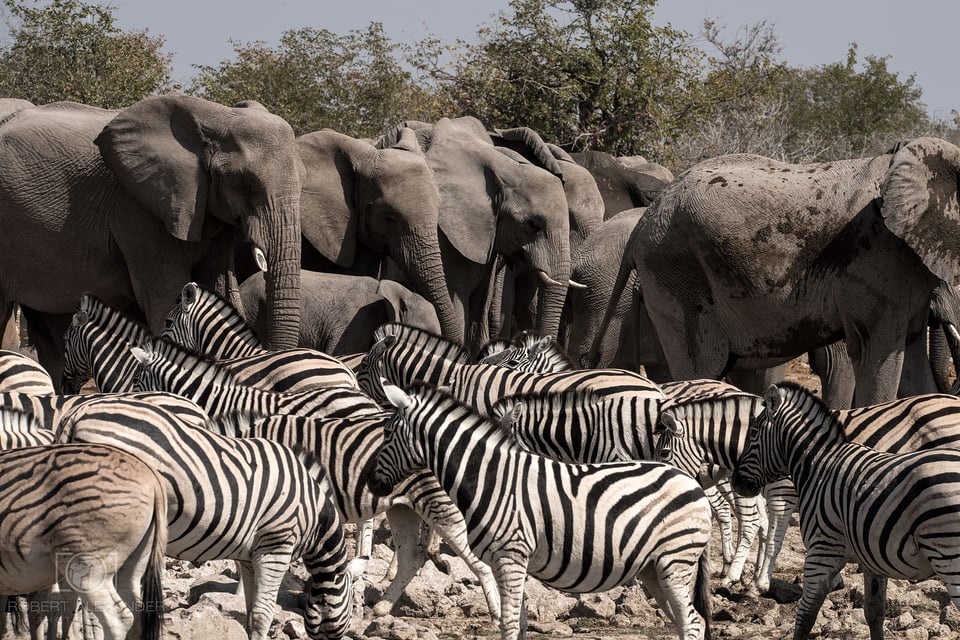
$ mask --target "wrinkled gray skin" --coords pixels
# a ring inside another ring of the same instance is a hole
[[[301,224],[305,240],[328,262],[321,270],[342,269],[355,274],[378,275],[381,260],[389,257],[409,286],[435,306],[445,338],[459,342],[463,340],[463,321],[450,296],[438,239],[440,196],[433,174],[412,130],[400,127],[392,143],[381,149],[366,140],[355,139],[331,130],[318,131],[298,137],[297,143],[307,174],[301,197]]]
[[[743,360],[755,367],[768,366],[843,338],[852,360],[856,382],[853,406],[874,404],[902,396],[934,391],[924,340],[931,293],[941,280],[953,284],[960,280],[957,185],[960,168],[960,149],[938,138],[919,138],[901,144],[887,154],[876,157],[808,165],[789,165],[754,155],[723,156],[698,164],[677,178],[643,216],[631,236],[612,298],[619,298],[631,270],[636,269],[638,288],[674,380],[723,375],[733,361]],[[904,368],[916,374],[900,377]]]
[[[657,164],[648,162],[640,156],[616,157],[601,151],[585,151],[570,154],[573,160],[588,170],[594,178],[602,197],[605,209],[604,219],[608,219],[621,211],[638,207],[647,207],[674,178],[673,174],[667,168]]]
[[[301,275],[301,321],[299,346],[318,350],[333,355],[344,355],[365,352],[370,348],[374,331],[385,322],[401,322],[438,334],[441,330],[434,307],[427,300],[398,283],[390,280],[378,280],[372,277],[303,271]],[[265,330],[261,315],[266,302],[263,273],[256,273],[240,284],[245,317],[259,336]]]
[[[569,154],[556,145],[545,143],[535,131],[526,127],[496,131],[490,135],[495,145],[509,148],[524,156],[527,160],[561,177],[568,208],[570,232],[570,252],[572,257],[588,235],[598,228],[604,219],[604,203],[596,183],[589,171],[574,162]],[[495,301],[490,310],[490,336],[509,337],[521,331],[534,329],[540,281],[536,274],[527,269],[519,272],[502,263],[498,268],[491,295]]]
[[[0,316],[5,323],[15,303],[20,303],[41,361],[59,382],[63,358],[62,334],[82,293],[92,293],[115,308],[140,311],[152,330],[159,332],[165,316],[184,283],[196,278],[239,302],[233,263],[234,242],[242,238],[262,250],[268,269],[269,329],[267,343],[272,349],[295,345],[298,331],[300,242],[299,200],[303,168],[295,149],[293,132],[288,123],[253,102],[247,108],[230,108],[188,95],[151,96],[117,112],[71,103],[26,107],[0,121],[0,245]],[[9,99],[0,108],[9,111]]]
[[[491,280],[495,278],[496,256],[502,256],[506,264],[518,270],[528,269],[540,276],[535,331],[556,336],[569,281],[569,223],[568,206],[560,179],[509,149],[494,146],[482,124],[474,118],[465,117],[453,120],[442,117],[436,124],[406,123],[418,127],[417,136],[440,191],[439,242],[451,300],[463,322],[465,347],[472,352],[489,341],[488,315],[491,305]],[[397,137],[392,133],[379,142],[380,146],[393,144]]]

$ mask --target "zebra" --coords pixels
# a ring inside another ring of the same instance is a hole
[[[416,328],[396,323],[386,323],[374,332],[374,343],[358,375],[362,388],[380,402],[386,399],[378,388],[381,377],[396,385],[406,385],[418,381],[445,386],[457,399],[474,407],[482,414],[488,415],[494,403],[503,397],[523,393],[557,391],[573,388],[592,389],[609,400],[621,399],[621,419],[638,424],[655,424],[659,406],[666,397],[656,384],[634,372],[612,369],[579,370],[547,374],[526,373],[493,365],[469,364],[461,349],[438,336]]]
[[[926,394],[855,409],[837,411],[836,416],[844,428],[847,440],[891,453],[922,450],[938,447],[960,448],[960,400],[948,394]],[[726,400],[703,398],[665,408],[662,417],[669,414],[680,428],[665,428],[658,431],[658,449],[669,451],[669,459],[682,468],[696,469],[705,455],[729,472],[733,471],[748,437],[748,425],[741,419],[737,420],[729,413],[737,402],[746,404],[732,411],[757,415],[762,409],[762,400],[757,396],[744,393]],[[776,560],[786,533],[790,515],[797,505],[797,495],[790,480],[783,479],[765,487],[768,517],[768,536],[761,567],[756,578],[756,586],[761,592],[768,591]],[[677,443],[677,436],[682,428],[684,440],[691,439],[700,443],[701,450],[692,449],[692,443]],[[660,459],[667,459],[665,452]]]
[[[783,477],[791,477],[799,494],[800,532],[806,548],[802,594],[796,614],[794,638],[808,638],[832,581],[848,560],[857,560],[864,574],[864,613],[873,639],[882,638],[887,578],[922,580],[936,576],[944,582],[953,604],[960,609],[960,476],[960,450],[940,448],[897,454],[882,452],[846,440],[843,424],[820,399],[795,383],[781,383],[766,390],[760,415],[752,423],[748,440],[733,475],[734,488],[745,495],[756,495],[764,484]]]
[[[52,380],[48,372],[34,360],[16,351],[0,350],[0,392],[8,391],[41,395],[52,395],[56,393]]]
[[[212,291],[191,282],[184,286],[175,306],[168,315],[160,335],[189,350],[215,360],[226,361],[257,356],[263,357],[261,374],[274,380],[271,386],[274,390],[294,392],[329,386],[357,386],[357,379],[353,370],[338,358],[313,349],[297,348],[273,352],[266,350],[240,313],[227,301]]]
[[[569,355],[559,346],[553,336],[544,336],[528,331],[522,331],[512,341],[500,340],[492,341],[483,347],[478,355],[478,363],[491,364],[522,371],[538,373],[553,373],[577,369]]]
[[[114,447],[89,444],[56,444],[0,451],[0,544],[0,594],[11,595],[43,591],[58,582],[78,595],[86,610],[98,618],[106,640],[123,640],[130,631],[132,637],[160,640],[163,605],[162,576],[167,535],[167,494],[157,473],[137,457]],[[139,610],[140,615],[137,621],[133,612]]]
[[[496,423],[446,393],[424,384],[414,384],[407,393],[384,381],[384,392],[399,411],[389,425],[369,481],[372,492],[383,495],[415,471],[429,469],[464,515],[471,547],[492,566],[501,592],[501,638],[512,639],[519,637],[523,589],[528,574],[557,589],[581,593],[607,590],[639,577],[666,614],[674,619],[680,639],[696,639],[709,635],[710,607],[707,550],[710,534],[710,511],[705,495],[695,480],[673,467],[657,462],[640,461],[598,464],[567,464],[523,451]]]
[[[93,378],[101,392],[120,392],[132,390],[137,364],[128,347],[140,345],[151,337],[147,328],[88,294],[83,296],[64,336],[65,358],[62,387],[66,393],[78,393],[87,380]],[[345,373],[341,363],[332,364],[328,356],[308,349],[292,349],[276,352],[261,350],[256,353],[226,360],[221,363],[224,368],[237,374],[241,383],[278,391],[296,391],[340,385],[357,387],[356,378],[352,371]]]
[[[55,434],[52,430],[44,428],[36,418],[30,413],[16,409],[0,407],[0,450],[4,450],[50,444],[55,442]]]
[[[341,638],[349,625],[352,606],[352,580],[361,572],[366,560],[358,559],[348,565],[346,545],[329,478],[323,466],[308,452],[299,452],[270,440],[229,438],[186,424],[168,411],[151,404],[118,398],[87,404],[70,415],[59,441],[112,445],[137,456],[160,474],[169,506],[167,555],[198,563],[215,559],[234,559],[239,563],[246,599],[250,638],[264,639],[273,620],[277,594],[283,577],[292,560],[301,556],[311,577],[304,622],[309,638]]]
[[[349,523],[368,521],[379,513],[386,512],[395,547],[396,573],[382,600],[374,606],[374,615],[386,615],[422,565],[423,559],[417,557],[420,521],[426,522],[445,539],[450,547],[478,577],[492,617],[498,619],[500,602],[495,580],[488,566],[480,561],[471,550],[466,537],[466,527],[463,517],[430,473],[420,473],[399,485],[386,497],[375,497],[367,487],[366,476],[383,441],[385,425],[394,415],[390,410],[377,415],[340,419],[319,419],[279,414],[262,420],[257,415],[238,412],[213,419],[206,428],[224,435],[267,438],[288,446],[312,451],[329,471],[337,508],[343,521]],[[358,544],[358,554],[370,554],[368,538],[363,549]]]
[[[202,359],[166,339],[156,338],[146,342],[140,347],[131,347],[130,351],[139,363],[134,382],[134,389],[140,391],[164,391],[179,394],[197,403],[212,417],[239,410],[271,415],[279,413],[333,418],[377,414],[382,408],[356,387],[324,387],[293,393],[274,392],[241,383],[239,377],[231,373],[218,362]]]

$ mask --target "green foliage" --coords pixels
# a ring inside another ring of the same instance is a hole
[[[438,89],[457,112],[474,115],[490,125],[500,127],[531,126],[547,139],[570,149],[596,148],[624,155],[647,154],[657,157],[679,136],[695,114],[702,110],[704,97],[699,91],[702,52],[685,44],[689,35],[672,28],[653,25],[650,20],[655,0],[511,0],[512,13],[500,13],[496,25],[479,29],[478,44],[464,46],[446,75],[434,74]]]
[[[151,94],[170,90],[171,57],[162,52],[164,39],[151,37],[146,31],[124,32],[115,25],[112,8],[85,3],[79,0],[54,0],[45,6],[32,8],[26,5],[25,0],[2,0],[8,16],[11,44],[0,48],[0,96],[24,98],[38,105],[65,99],[105,108],[122,108]]]
[[[256,100],[291,123],[297,135],[328,127],[356,137],[374,137],[401,119],[431,118],[437,114],[427,112],[432,99],[415,82],[410,71],[402,67],[400,60],[402,49],[385,35],[382,24],[373,22],[366,30],[355,30],[344,36],[322,29],[304,28],[285,32],[276,48],[260,42],[241,45],[234,43],[236,59],[222,61],[217,67],[199,66],[190,91],[217,102],[231,104],[248,99]]]

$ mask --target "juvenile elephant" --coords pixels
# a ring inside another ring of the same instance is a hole
[[[441,199],[433,173],[411,129],[401,127],[390,144],[378,149],[369,141],[356,139],[328,129],[297,137],[297,147],[307,171],[301,198],[301,225],[304,239],[323,259],[321,264],[311,266],[317,270],[336,271],[375,276],[380,273],[382,261],[387,257],[398,267],[404,280],[435,307],[444,337],[460,343],[463,339],[463,321],[451,298],[441,256],[438,232]]]
[[[344,355],[365,352],[370,348],[374,330],[387,322],[400,322],[440,334],[440,327],[434,307],[422,296],[391,280],[378,280],[371,277],[307,271],[301,271],[301,321],[299,346],[318,350],[333,355]],[[261,336],[265,328],[262,315],[266,302],[264,276],[257,272],[240,285],[245,318]]]
[[[606,220],[626,209],[648,206],[674,178],[669,169],[658,164],[648,162],[640,156],[615,157],[604,152],[593,150],[570,154],[574,160],[589,171],[595,180],[604,203]]]
[[[254,103],[245,108],[230,108],[191,96],[172,94],[147,98],[117,112],[66,102],[20,108],[0,122],[0,317],[5,323],[15,303],[20,302],[42,363],[59,381],[63,358],[62,335],[82,294],[90,292],[116,308],[139,308],[152,330],[158,332],[183,283],[196,278],[239,300],[232,259],[234,239],[243,238],[256,247],[267,270],[268,324],[267,344],[273,348],[295,346],[298,331],[300,249],[299,200],[303,170],[289,124]]]
[[[474,351],[489,340],[488,314],[491,303],[491,282],[496,276],[496,256],[501,256],[508,266],[536,273],[540,281],[534,330],[540,333],[556,335],[569,280],[569,213],[562,182],[559,177],[532,163],[511,149],[494,146],[482,124],[473,117],[453,119],[442,118],[435,124],[407,123],[418,127],[417,136],[440,191],[440,247],[451,299],[461,319],[468,350]],[[384,137],[378,146],[389,146],[397,140],[395,132]]]
[[[758,367],[782,361],[843,338],[853,363],[855,379],[854,406],[874,404],[897,397],[935,390],[926,355],[926,322],[932,292],[942,280],[954,286],[960,279],[960,235],[956,231],[960,210],[957,198],[960,149],[938,138],[916,138],[876,157],[807,165],[789,165],[758,156],[742,154],[717,157],[694,166],[666,188],[634,228],[611,300],[618,298],[634,268],[642,301],[674,379],[717,377],[742,359]],[[904,366],[917,375],[900,377]]]

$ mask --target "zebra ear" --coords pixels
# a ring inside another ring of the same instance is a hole
[[[72,323],[73,327],[78,328],[86,324],[89,320],[89,315],[84,311],[78,311],[73,314]]]
[[[189,282],[182,288],[180,302],[182,310],[187,311],[195,304],[198,298],[199,288],[196,282]]]
[[[130,346],[130,351],[139,364],[144,365],[149,364],[150,360],[150,352],[142,348],[134,346]]]
[[[392,334],[388,334],[373,345],[369,352],[369,356],[376,358],[382,356],[385,351],[396,343],[397,337]]]
[[[402,411],[410,407],[412,403],[412,399],[404,391],[398,387],[389,383],[386,379],[381,377],[380,382],[385,395],[390,404]]]
[[[514,403],[509,412],[510,422],[513,423],[517,422],[523,415],[525,411],[525,406],[523,402]]]
[[[682,423],[678,422],[672,413],[669,412],[661,413],[660,419],[666,431],[677,437],[683,437],[684,433],[684,429]]]
[[[768,388],[764,395],[764,402],[768,414],[772,416],[779,408],[783,399],[779,388],[774,384]]]

